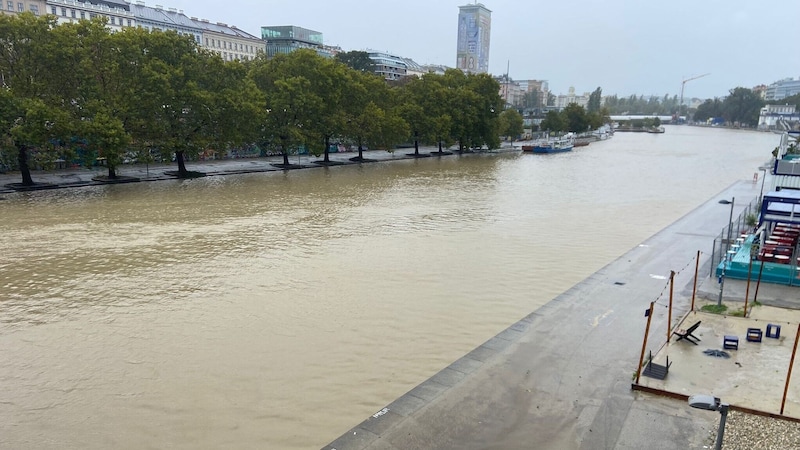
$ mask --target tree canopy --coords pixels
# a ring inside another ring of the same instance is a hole
[[[51,16],[38,17],[25,13],[13,16],[0,15],[0,72],[4,84],[0,92],[0,151],[5,165],[8,160],[21,171],[23,184],[34,184],[30,172],[31,165],[46,168],[59,158],[91,165],[101,158],[108,167],[108,178],[116,177],[116,170],[131,154],[149,161],[152,157],[177,161],[179,176],[191,176],[184,162],[252,145],[280,151],[288,165],[288,155],[303,148],[325,156],[334,142],[389,149],[401,143],[412,141],[448,146],[457,141],[462,148],[498,147],[500,133],[508,130],[508,121],[501,121],[502,103],[497,82],[485,74],[465,74],[456,70],[410,78],[403,83],[388,84],[372,72],[365,52],[349,52],[331,60],[306,49],[268,59],[262,55],[251,62],[227,61],[203,49],[189,36],[131,27],[111,33],[102,18],[61,25]]]

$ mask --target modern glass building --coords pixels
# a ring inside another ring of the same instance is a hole
[[[800,93],[800,79],[796,80],[788,78],[775,82],[767,87],[765,98],[768,101],[780,100]]]
[[[491,11],[482,4],[476,3],[459,7],[457,53],[457,60],[456,67],[466,72],[481,73],[488,73],[491,29]]]
[[[322,54],[327,53],[323,48],[323,33],[295,26],[268,26],[261,28],[262,39],[266,42],[266,55],[271,58],[278,54],[287,54],[298,49],[305,48],[313,49]]]

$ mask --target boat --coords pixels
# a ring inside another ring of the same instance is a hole
[[[662,126],[657,126],[659,127],[654,127],[647,130],[648,133],[654,133],[658,134],[665,133],[665,128]]]
[[[560,137],[542,139],[529,146],[523,146],[523,151],[535,153],[552,153],[567,152],[573,149],[575,142],[574,135],[571,133],[564,136]]]

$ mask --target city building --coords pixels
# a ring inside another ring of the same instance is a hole
[[[790,105],[786,104],[782,105],[769,104],[760,109],[758,128],[764,130],[792,130],[800,121],[800,113],[798,113],[796,105]]]
[[[266,55],[270,58],[280,54],[288,54],[296,50],[303,48],[313,49],[319,54],[323,56],[330,57],[334,56],[331,50],[323,45],[323,33],[295,26],[266,26],[261,28],[262,40],[265,41]]]
[[[766,90],[765,99],[767,102],[771,101],[780,100],[800,93],[800,79],[796,80],[790,78],[786,78],[769,85]]]
[[[395,56],[385,52],[371,50],[367,50],[367,54],[374,64],[374,68],[373,70],[375,73],[388,81],[400,79],[408,75],[408,66],[404,59],[398,56]]]
[[[190,18],[184,15],[183,11],[172,8],[165,9],[159,5],[152,7],[145,6],[144,1],[138,1],[130,6],[136,21],[136,25],[149,31],[174,31],[179,34],[192,36],[195,41],[200,45],[203,32]]]
[[[590,95],[589,93],[585,93],[579,96],[575,92],[575,87],[570,87],[567,95],[558,95],[555,100],[555,108],[562,109],[573,103],[585,108],[587,107]]]
[[[21,1],[7,0],[0,3],[0,13],[5,14],[14,15],[23,12],[29,11],[37,16],[47,13],[45,0],[27,0]]]
[[[137,25],[134,13],[131,11],[130,4],[120,0],[90,0],[86,1],[68,0],[46,0],[46,12],[56,17],[59,24],[76,22],[83,19],[91,19],[97,17],[105,17],[107,21],[107,25],[111,30],[116,31],[126,27],[132,27]]]
[[[488,73],[491,29],[491,11],[482,4],[476,3],[459,7],[457,47],[457,58],[456,67],[466,72],[479,73]]]
[[[224,23],[212,23],[208,20],[199,20],[195,18],[189,18],[202,31],[201,46],[218,54],[224,61],[243,60],[252,60],[260,53],[265,53],[265,42],[258,37],[243,31],[234,26],[230,26]]]

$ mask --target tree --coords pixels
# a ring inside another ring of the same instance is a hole
[[[363,146],[390,148],[406,138],[409,132],[408,126],[396,111],[395,93],[391,91],[385,82],[374,74],[350,70],[347,75],[352,79],[348,82],[348,94],[345,98],[342,108],[346,116],[345,134],[357,144],[359,153],[357,160],[363,160]]]
[[[524,123],[522,115],[515,109],[505,109],[500,115],[501,131],[501,135],[507,136],[513,139],[521,135],[524,131]]]
[[[551,110],[547,114],[545,118],[540,125],[540,129],[552,132],[559,132],[567,130],[568,126],[563,116],[559,112]]]
[[[589,127],[589,120],[583,107],[577,104],[571,103],[561,112],[567,124],[567,131],[579,133],[586,132]]]
[[[71,48],[71,43],[57,41],[60,36],[50,31],[57,25],[54,16],[37,17],[30,13],[24,13],[16,16],[0,15],[0,75],[5,89],[2,94],[3,106],[0,110],[0,131],[7,148],[12,148],[16,155],[17,166],[22,176],[22,185],[31,186],[35,184],[31,175],[29,161],[32,151],[37,150],[37,155],[45,163],[56,159],[54,149],[69,136],[71,125],[69,115],[65,113],[69,97],[61,90],[73,85],[68,80],[71,60],[63,58],[65,46]]]
[[[602,91],[601,87],[597,87],[595,91],[590,94],[587,106],[587,113],[599,112],[601,107]]]
[[[698,107],[693,117],[695,122],[706,122],[707,120],[722,116],[722,101],[717,98],[713,99],[709,99],[700,105]]]
[[[730,95],[725,98],[722,105],[723,116],[729,123],[736,124],[738,123],[753,127],[757,126],[759,118],[760,111],[764,104],[760,97],[750,89],[738,87],[730,90]]]
[[[361,51],[350,51],[348,52],[338,53],[335,57],[336,60],[344,64],[356,71],[374,73],[375,63],[369,56],[367,52]]]

